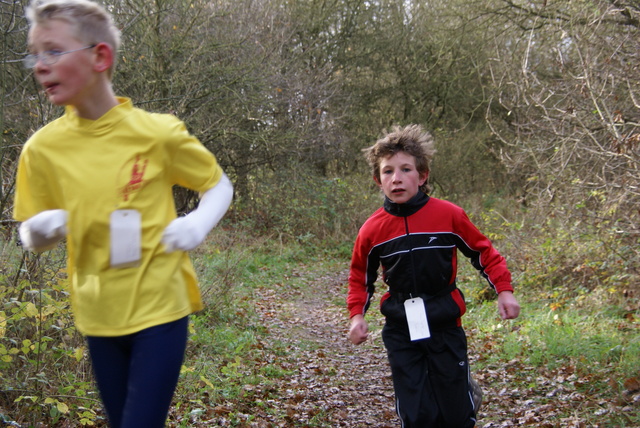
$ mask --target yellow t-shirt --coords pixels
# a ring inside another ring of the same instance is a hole
[[[149,327],[179,319],[203,307],[194,269],[187,253],[180,251],[166,254],[160,241],[164,228],[177,217],[171,188],[176,184],[202,193],[215,186],[221,178],[222,171],[215,158],[195,137],[188,133],[184,124],[172,115],[150,113],[134,107],[128,98],[119,98],[120,104],[95,121],[79,118],[69,106],[64,115],[37,131],[24,146],[18,169],[14,213],[15,220],[24,221],[43,210],[62,209],[68,211],[67,242],[71,300],[77,327],[82,334],[96,336],[118,336],[133,333]],[[141,259],[138,267],[112,268],[110,264],[110,216],[113,210],[134,209],[141,213]]]

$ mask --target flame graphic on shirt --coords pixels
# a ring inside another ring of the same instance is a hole
[[[131,171],[131,177],[126,185],[122,189],[122,193],[124,201],[128,201],[130,195],[142,187],[145,172],[148,162],[148,158],[141,162],[140,155],[137,155],[133,164]]]

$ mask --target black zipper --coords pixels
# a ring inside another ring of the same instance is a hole
[[[415,264],[414,255],[414,246],[412,240],[413,240],[409,230],[408,217],[404,217],[405,227],[406,236],[409,242],[409,247],[411,266],[411,276],[413,292],[410,292],[410,297],[412,298],[418,296],[418,288],[417,284]]]

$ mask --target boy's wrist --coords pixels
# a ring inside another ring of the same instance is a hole
[[[364,318],[364,306],[360,307],[354,307],[348,308],[349,310],[349,318],[352,319],[355,317],[360,316]]]
[[[512,285],[509,283],[503,283],[501,284],[496,284],[495,287],[496,293],[499,294],[503,292],[512,292],[513,294],[514,289]]]

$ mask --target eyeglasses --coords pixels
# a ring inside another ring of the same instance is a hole
[[[95,43],[91,45],[76,49],[67,51],[63,51],[51,50],[43,52],[39,54],[32,54],[26,55],[23,59],[23,64],[27,69],[31,69],[35,67],[38,61],[40,61],[46,65],[50,65],[55,64],[58,60],[60,56],[70,53],[93,48],[97,46]]]

